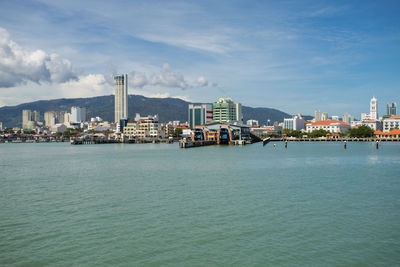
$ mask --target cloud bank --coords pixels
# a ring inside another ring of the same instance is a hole
[[[0,88],[6,88],[13,87],[17,85],[32,82],[40,84],[41,82],[60,83],[78,79],[77,72],[73,70],[71,62],[65,59],[60,58],[57,54],[49,54],[42,50],[29,51],[23,48],[10,39],[10,35],[6,29],[0,27]]]
[[[142,88],[146,86],[157,86],[171,88],[178,88],[183,90],[198,87],[204,87],[209,86],[209,83],[206,78],[202,76],[198,77],[196,81],[192,82],[188,82],[186,78],[181,73],[173,71],[168,63],[164,63],[159,73],[155,73],[148,75],[146,73],[140,72],[135,71],[131,72],[131,77],[129,80],[129,86],[135,88]],[[213,82],[211,86],[215,85]]]

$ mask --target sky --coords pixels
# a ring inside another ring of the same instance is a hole
[[[14,105],[37,100],[96,96],[113,94],[113,74],[128,73],[129,94],[138,94],[150,97],[175,97],[194,102],[214,102],[219,97],[228,97],[247,106],[276,108],[291,114],[313,115],[316,109],[340,116],[346,111],[359,118],[361,112],[369,112],[369,102],[373,95],[378,99],[380,116],[384,114],[387,102],[400,102],[400,0],[366,1],[304,1],[300,0],[284,1],[206,1],[77,1],[73,0],[63,1],[44,0],[38,1],[0,0],[0,107]]]

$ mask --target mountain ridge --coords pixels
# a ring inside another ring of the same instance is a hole
[[[87,110],[87,118],[99,116],[105,120],[110,121],[114,121],[114,95],[106,95],[104,96],[99,96],[83,98],[64,98],[48,100],[39,100],[21,104],[14,106],[5,106],[0,108],[0,120],[3,124],[3,128],[8,127],[13,127],[17,126],[21,127],[22,119],[22,109],[40,110],[42,122],[44,112],[49,111],[66,111],[70,112],[70,107],[75,106],[85,107]],[[155,98],[145,97],[141,95],[128,95],[128,115],[130,119],[134,118],[136,113],[140,113],[143,116],[153,114],[158,114],[160,122],[166,122],[174,120],[188,121],[188,104],[193,103],[177,98]],[[260,124],[266,123],[268,119],[272,122],[277,121],[282,121],[286,117],[292,116],[277,109],[261,107],[254,107],[242,106],[243,117],[244,121],[251,119],[258,120]],[[195,104],[199,102],[192,102]]]

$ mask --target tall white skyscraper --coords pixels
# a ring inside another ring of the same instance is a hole
[[[128,117],[128,85],[127,74],[120,74],[122,75],[118,75],[114,76],[115,94],[115,122],[119,123],[121,119],[127,119]]]
[[[374,97],[373,97],[370,102],[370,115],[371,119],[376,120],[378,119],[378,102],[376,98]]]

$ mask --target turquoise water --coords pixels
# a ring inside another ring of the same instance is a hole
[[[347,151],[343,149],[343,143],[289,143],[286,151],[280,142],[275,149],[270,143],[264,148],[260,143],[241,147],[206,147],[180,150],[177,144],[123,144],[73,146],[68,144],[0,144],[0,265],[19,266],[64,266],[77,265],[88,266],[111,265],[134,266],[379,266],[394,266],[400,264],[400,143],[382,143],[378,151],[372,143],[349,143]]]

